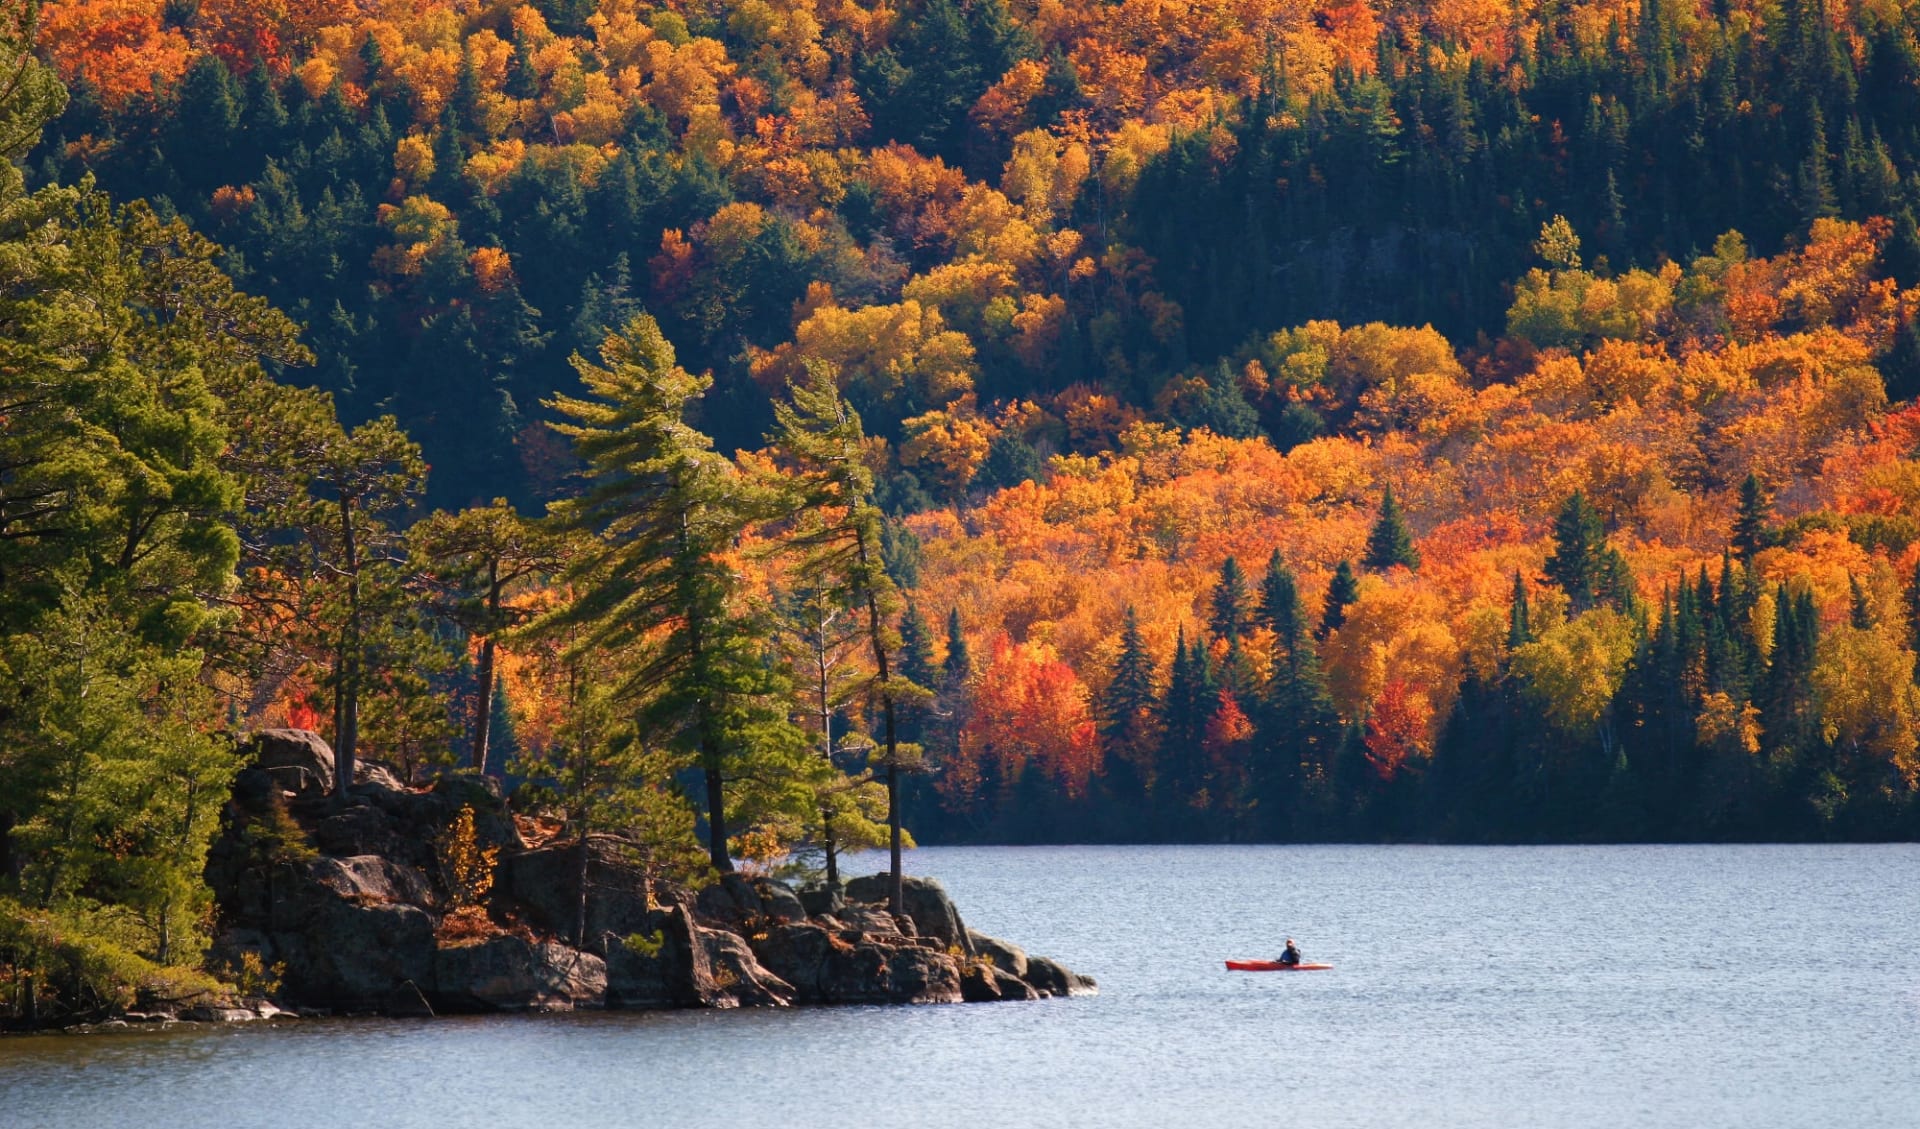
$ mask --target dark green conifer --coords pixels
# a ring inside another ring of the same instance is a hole
[[[1317,636],[1322,639],[1332,632],[1339,629],[1345,622],[1346,609],[1359,598],[1358,581],[1350,562],[1342,559],[1338,565],[1329,583],[1324,609]]]
[[[1250,597],[1244,575],[1234,557],[1229,555],[1223,563],[1220,574],[1209,600],[1209,631],[1214,638],[1225,639],[1237,638],[1250,624]]]
[[[1379,514],[1370,534],[1363,563],[1366,568],[1375,571],[1385,571],[1400,565],[1416,572],[1420,565],[1420,557],[1402,512],[1389,485],[1384,492]]]

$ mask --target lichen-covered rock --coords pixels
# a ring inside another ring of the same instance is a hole
[[[470,944],[443,946],[435,953],[432,998],[440,1011],[563,1011],[604,1006],[608,984],[606,964],[599,956],[553,942],[532,942],[506,934]]]

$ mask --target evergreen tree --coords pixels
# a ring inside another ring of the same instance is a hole
[[[1144,797],[1147,789],[1143,762],[1150,756],[1156,703],[1153,661],[1142,640],[1134,608],[1127,606],[1120,639],[1120,651],[1116,657],[1109,682],[1099,701],[1100,733],[1106,753],[1106,772],[1109,789],[1120,802],[1136,802]]]
[[[1223,563],[1220,574],[1209,600],[1209,630],[1213,637],[1230,640],[1238,637],[1250,624],[1250,597],[1244,575],[1234,557],[1230,556]]]
[[[822,365],[810,371],[808,383],[789,387],[787,401],[775,404],[776,431],[770,440],[785,465],[776,492],[786,495],[782,510],[799,515],[789,541],[803,552],[799,576],[860,615],[874,676],[861,689],[871,712],[879,714],[890,859],[890,908],[895,914],[905,913],[901,854],[904,843],[899,780],[903,768],[919,765],[919,750],[900,741],[900,711],[932,695],[929,688],[910,683],[898,670],[901,639],[893,624],[902,603],[883,556],[883,515],[874,501],[874,479],[865,459],[865,435],[859,416],[841,395],[832,373]]]
[[[1400,508],[1389,486],[1384,492],[1379,515],[1370,533],[1363,565],[1370,570],[1383,572],[1400,565],[1416,572],[1420,565],[1420,557]]]
[[[1850,589],[1849,622],[1854,629],[1863,631],[1872,629],[1875,622],[1871,605],[1867,593],[1858,576],[1850,575],[1849,580]]]
[[[1732,545],[1742,563],[1750,567],[1755,556],[1770,543],[1771,503],[1756,475],[1750,472],[1742,482],[1739,493],[1738,507],[1733,529]]]
[[[1359,598],[1358,581],[1350,562],[1343,559],[1338,565],[1329,583],[1324,609],[1317,636],[1323,639],[1332,632],[1337,630],[1345,623],[1346,609]]]
[[[556,396],[549,405],[573,422],[558,425],[594,475],[588,492],[551,508],[561,526],[596,539],[564,574],[585,592],[580,600],[543,621],[549,631],[576,624],[585,630],[584,645],[633,655],[616,690],[652,733],[695,758],[704,776],[709,858],[716,869],[730,873],[728,786],[730,780],[757,793],[736,799],[736,809],[796,803],[785,783],[803,772],[804,742],[785,715],[786,686],[778,671],[763,661],[767,624],[741,605],[740,580],[725,558],[756,513],[757,500],[730,461],[712,452],[710,439],[687,425],[686,416],[712,382],[678,367],[671,347],[652,318],[641,316],[602,344],[600,365],[575,358],[586,396]]]
[[[901,616],[899,631],[900,676],[915,686],[931,688],[940,685],[940,672],[934,661],[931,629],[915,603],[909,599]],[[923,702],[913,704],[901,710],[900,735],[902,740],[916,744],[921,743],[928,704]]]
[[[1633,603],[1632,580],[1623,556],[1609,545],[1601,518],[1582,492],[1575,491],[1563,506],[1554,524],[1555,549],[1546,562],[1547,578],[1568,594],[1571,612],[1576,615],[1605,602],[1626,611]]]
[[[942,667],[943,695],[963,689],[972,676],[972,664],[958,609],[950,608],[947,624],[947,654]]]
[[[1507,641],[1509,651],[1515,650],[1533,641],[1528,591],[1521,573],[1517,569],[1514,574]]]
[[[1299,599],[1296,579],[1276,548],[1270,557],[1262,585],[1259,610],[1259,617],[1273,632],[1282,645],[1293,647],[1305,631]]]
[[[1251,438],[1260,434],[1259,413],[1248,402],[1230,365],[1223,359],[1210,373],[1205,390],[1183,420],[1190,427],[1207,429],[1218,435],[1230,438]]]
[[[1037,450],[1014,428],[1002,428],[988,445],[987,455],[973,479],[973,485],[990,491],[1004,489],[1040,479],[1045,470]]]
[[[497,648],[500,634],[527,620],[528,614],[507,604],[506,595],[516,584],[559,569],[565,562],[567,545],[549,530],[520,516],[504,499],[495,499],[492,505],[451,514],[439,511],[418,523],[407,533],[419,573],[433,578],[448,615],[467,635],[482,640],[474,673],[474,703],[471,714],[470,745],[473,769],[486,775],[490,770],[491,728],[496,715],[492,697],[497,678]]]

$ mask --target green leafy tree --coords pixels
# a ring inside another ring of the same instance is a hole
[[[595,538],[586,552],[561,575],[584,590],[580,600],[544,619],[547,629],[578,625],[581,646],[619,653],[624,673],[614,690],[635,708],[645,731],[696,759],[704,778],[709,858],[717,871],[731,872],[727,787],[730,780],[754,789],[739,805],[792,816],[807,798],[792,788],[805,742],[785,716],[786,679],[762,658],[768,632],[765,613],[749,608],[729,558],[763,501],[730,461],[712,451],[710,440],[686,422],[688,413],[712,382],[679,368],[672,349],[651,317],[640,316],[602,343],[600,365],[575,357],[585,395],[555,397],[549,405],[570,421],[557,425],[590,469],[586,493],[551,507],[561,527]]]
[[[431,578],[451,618],[469,636],[480,640],[470,724],[470,746],[474,770],[488,772],[494,689],[497,679],[497,645],[500,634],[526,621],[530,614],[507,603],[507,596],[517,585],[557,570],[563,558],[563,541],[552,529],[522,517],[505,499],[496,499],[490,506],[450,513],[438,511],[413,526],[407,534],[417,571]]]
[[[861,690],[879,720],[880,762],[886,782],[890,857],[890,902],[893,913],[904,912],[901,853],[905,838],[900,809],[900,774],[918,764],[919,750],[899,740],[900,708],[927,698],[929,689],[910,683],[899,670],[900,635],[892,624],[902,607],[898,592],[885,563],[882,541],[884,517],[874,501],[874,478],[865,458],[865,435],[858,415],[840,393],[832,373],[824,367],[814,367],[806,384],[790,386],[787,402],[775,404],[776,430],[772,442],[785,470],[778,487],[786,494],[781,510],[798,514],[790,541],[803,552],[800,576],[863,615],[873,677]]]

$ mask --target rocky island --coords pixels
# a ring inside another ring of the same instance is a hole
[[[189,1018],[239,1020],[283,1013],[426,1016],[444,1013],[1004,1001],[1092,993],[1095,981],[969,928],[937,881],[908,877],[903,916],[886,912],[886,875],[855,879],[838,891],[798,890],[778,880],[732,873],[698,891],[650,880],[612,841],[579,842],[537,843],[504,800],[497,782],[477,774],[452,774],[425,788],[408,787],[379,763],[359,762],[344,802],[335,797],[333,752],[317,734],[293,729],[256,734],[206,871],[219,911],[214,963],[257,972],[238,979],[259,993],[224,1007],[198,1007],[179,1014]],[[470,824],[472,838],[491,863],[481,903],[456,914],[440,844],[455,824]]]

